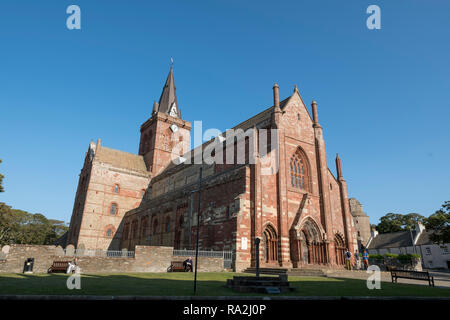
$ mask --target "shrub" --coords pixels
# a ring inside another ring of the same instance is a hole
[[[399,262],[404,264],[407,263],[411,263],[412,261],[412,260],[420,258],[420,255],[418,254],[402,254],[398,256],[398,258]]]
[[[383,255],[385,256],[383,257],[394,258],[398,258],[399,255],[397,254],[387,253]]]
[[[383,260],[383,256],[379,254],[369,254],[369,259],[379,260]]]

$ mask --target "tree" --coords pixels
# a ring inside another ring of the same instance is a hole
[[[417,213],[410,213],[403,216],[403,226],[404,230],[414,230],[417,224],[420,223],[424,224],[424,222],[426,219],[427,218]]]
[[[409,230],[413,230],[418,222],[422,223],[427,219],[421,215],[416,213],[412,213],[404,215],[402,214],[389,213],[384,216],[380,218],[380,222],[377,226],[377,231],[380,233],[386,233],[402,231]]]
[[[11,237],[12,230],[12,226],[9,215],[9,211],[11,208],[4,203],[0,203],[0,245],[8,244]]]
[[[386,233],[402,231],[403,219],[403,215],[399,214],[391,213],[389,213],[384,216],[380,218],[380,222],[377,226],[377,231],[380,233]]]
[[[3,179],[4,177],[0,172],[0,192],[4,192],[3,184],[1,183],[3,183]],[[1,165],[2,161],[0,158],[0,163]]]
[[[20,244],[34,244],[47,245],[54,244],[59,237],[66,232],[68,228],[63,221],[55,220],[48,220],[43,214],[32,214],[25,211],[14,209],[4,203],[0,203],[0,245],[13,243]]]
[[[430,240],[438,244],[450,243],[450,201],[446,201],[439,210],[438,210],[433,214],[428,217],[425,222],[425,227],[432,232],[430,236]]]

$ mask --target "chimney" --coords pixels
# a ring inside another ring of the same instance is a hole
[[[280,106],[279,103],[279,88],[276,82],[273,87],[274,106],[274,107],[278,107]]]
[[[425,230],[425,226],[420,222],[419,221],[416,225],[415,229],[416,229],[417,234],[423,233],[421,232]]]
[[[101,145],[101,139],[98,139],[97,141],[96,148],[99,149]]]
[[[372,228],[371,233],[371,237],[374,238],[378,235],[378,231],[374,228]]]

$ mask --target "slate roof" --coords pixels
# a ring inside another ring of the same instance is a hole
[[[413,239],[415,235],[415,231],[411,231],[403,231],[391,233],[379,234],[370,242],[368,249],[394,248],[413,246]]]
[[[274,106],[271,106],[263,111],[248,119],[233,127],[233,129],[237,129],[239,128],[245,130],[250,128],[262,121],[266,120],[267,119],[271,116],[273,112]],[[290,96],[285,99],[281,101],[280,102],[280,108],[284,110],[284,108],[291,97],[292,96]]]
[[[148,174],[148,173],[143,156],[130,153],[109,148],[101,146],[96,149],[94,161],[96,161],[109,164],[119,168],[125,169],[137,172]]]
[[[274,106],[271,106],[263,111],[248,119],[244,121],[232,128],[233,130],[240,129],[244,130],[244,131],[265,120],[271,118],[273,112]],[[184,164],[176,165],[172,163],[166,168],[166,170],[161,173],[156,177],[154,177],[154,181],[156,181],[172,174],[173,173],[171,169],[180,170],[193,164]],[[204,150],[206,146],[215,141],[215,137],[199,146],[188,151],[182,156],[186,157],[190,154],[191,159],[194,159],[194,155],[195,151],[201,148]],[[289,100],[293,96],[290,96],[280,102],[280,108],[283,110]],[[226,138],[226,131],[221,134]]]
[[[420,235],[418,240],[417,241],[416,245],[429,245],[434,243],[430,240],[430,236],[433,232],[434,231],[430,231],[424,230]]]
[[[173,104],[175,104],[177,111],[178,118],[181,118],[181,113],[178,104],[176,93],[176,88],[174,82],[173,67],[171,66],[170,70],[160,97],[158,105],[154,105],[153,111],[156,111],[164,113],[169,114],[171,108]]]

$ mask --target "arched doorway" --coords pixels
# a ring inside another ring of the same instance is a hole
[[[184,217],[182,214],[179,218],[178,223],[175,228],[176,229],[175,233],[174,246],[175,249],[181,249],[182,239],[182,233],[184,225]]]
[[[265,259],[266,263],[273,263],[278,262],[278,238],[275,230],[271,225],[267,226],[264,232],[264,249]]]
[[[307,242],[307,237],[303,230],[302,232],[301,230],[300,241],[300,249],[301,255],[300,260],[302,264],[308,264],[309,262],[309,252]]]
[[[299,267],[300,265],[315,264],[324,264],[328,263],[327,245],[323,240],[320,230],[316,223],[311,219],[307,219],[297,231],[291,234],[291,257],[294,267]]]
[[[334,240],[335,248],[336,264],[339,265],[344,265],[345,263],[345,249],[346,251],[345,243],[341,235],[337,234],[336,233]]]

